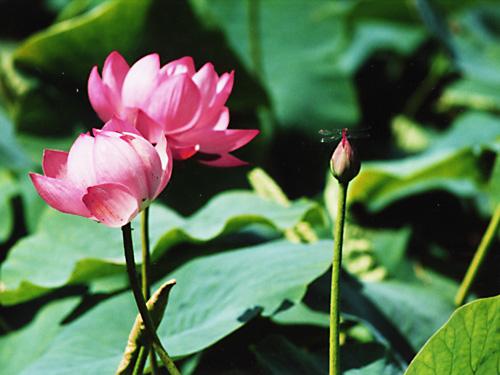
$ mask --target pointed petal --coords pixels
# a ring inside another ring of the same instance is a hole
[[[92,217],[89,211],[83,203],[82,198],[84,191],[71,183],[65,180],[48,177],[33,173],[30,173],[29,175],[38,193],[41,197],[48,205],[57,210],[66,213],[87,217]]]
[[[172,61],[161,68],[160,73],[162,77],[166,78],[174,75],[187,74],[190,78],[195,72],[195,68],[193,60],[191,56],[187,56],[182,58]]]
[[[161,160],[162,172],[162,176],[160,182],[157,187],[152,199],[156,198],[164,189],[168,183],[171,177],[173,166],[173,159],[171,151],[169,147],[167,147],[167,141],[164,135],[159,140],[155,148]]]
[[[102,73],[102,80],[105,85],[110,89],[111,93],[118,98],[121,98],[121,92],[124,80],[129,70],[128,64],[124,58],[116,51],[113,51],[106,59],[104,65]]]
[[[136,216],[139,211],[139,204],[137,200],[124,185],[117,184],[101,184],[87,188],[87,192],[83,197],[83,201],[90,212],[96,219],[105,225],[111,227],[120,227],[130,222]]]
[[[205,165],[211,166],[214,167],[232,167],[243,166],[248,165],[248,163],[237,158],[230,154],[223,154],[221,155],[217,155],[220,156],[216,159],[214,160],[199,160],[199,162]]]
[[[249,129],[233,129],[217,131],[202,129],[195,129],[197,130],[190,131],[183,134],[182,141],[183,144],[199,144],[200,148],[200,152],[211,154],[218,154],[233,151],[243,146],[252,140],[259,132],[259,130]]]
[[[77,186],[83,189],[95,184],[96,180],[93,161],[94,137],[87,134],[81,134],[74,142],[69,152],[67,162],[67,179]]]
[[[141,134],[129,121],[125,121],[114,117],[107,122],[102,129],[98,130],[99,129],[94,129],[94,135],[103,131],[109,131],[121,133],[126,133],[124,132],[135,134],[141,136]]]
[[[193,129],[218,130],[224,130],[228,127],[229,123],[229,111],[227,107],[220,107],[218,108],[212,108],[204,109],[201,114],[199,119],[196,123]]]
[[[106,121],[110,119],[113,115],[115,113],[115,109],[112,103],[109,99],[107,92],[108,90],[103,83],[100,77],[96,66],[95,65],[90,74],[88,82],[88,94],[91,105],[98,115],[101,120]]]
[[[216,92],[217,84],[218,80],[218,76],[214,69],[213,65],[211,63],[207,63],[197,72],[196,72],[192,78],[193,82],[197,85],[200,91],[202,100],[207,108]]]
[[[234,79],[234,72],[229,73],[224,73],[218,80],[216,84],[216,92],[208,98],[204,98],[205,101],[204,104],[208,103],[198,121],[195,126],[196,128],[213,127],[219,116],[220,116],[220,112],[224,106],[232,90]]]
[[[224,73],[219,79],[217,83],[216,94],[212,103],[212,106],[216,108],[225,104],[232,90],[234,81],[234,70],[229,73]]]
[[[227,107],[223,107],[219,114],[219,115],[216,119],[215,123],[209,125],[209,127],[215,130],[226,130],[229,124],[230,117],[229,114],[229,110]]]
[[[122,95],[123,105],[126,107],[141,107],[149,97],[158,83],[158,77],[160,64],[158,54],[150,54],[137,61],[130,69],[124,80],[122,90]]]
[[[43,155],[42,167],[45,175],[48,177],[64,179],[67,173],[67,165],[68,153],[63,151],[55,150],[45,149]]]
[[[187,75],[178,75],[172,77],[165,81],[157,88],[149,99],[145,111],[152,118],[165,126],[164,130],[168,132],[178,132],[190,127],[198,115],[200,106],[200,93],[198,88]]]
[[[141,110],[139,110],[137,115],[136,122],[136,127],[139,133],[151,143],[157,143],[159,139],[163,136],[164,131],[162,126],[157,122],[150,117],[144,112]]]

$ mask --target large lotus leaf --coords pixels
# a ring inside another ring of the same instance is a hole
[[[15,63],[39,72],[56,76],[64,75],[76,82],[80,82],[88,76],[90,67],[101,61],[111,50],[119,50],[125,54],[135,48],[140,38],[142,29],[151,1],[115,0],[110,0],[81,15],[55,24],[47,29],[28,38],[15,52]]]
[[[498,91],[500,60],[500,32],[493,25],[500,23],[500,7],[496,4],[491,3],[487,5],[477,5],[458,12],[452,18],[449,24],[453,25],[451,32],[445,29],[447,24],[441,19],[443,31],[441,38],[452,51],[457,66],[462,72],[464,77],[448,86],[445,90],[439,104],[445,109],[452,107],[466,107],[471,109],[497,111],[500,107],[500,98]],[[434,13],[434,18],[440,19],[438,15]]]
[[[345,31],[341,20],[322,17],[321,12],[327,1],[291,1],[284,6],[282,1],[271,0],[256,2],[258,30],[254,30],[256,37],[255,42],[260,52],[262,71],[261,82],[268,91],[276,114],[280,122],[290,125],[305,123],[313,130],[318,128],[333,120],[345,123],[354,123],[359,116],[355,95],[354,86],[347,74],[336,68],[332,59],[343,45],[345,41]],[[254,72],[257,68],[250,52],[249,38],[251,30],[249,26],[249,10],[246,1],[211,1],[206,2],[208,6],[198,6],[200,2],[192,1],[195,10],[199,11],[201,19],[212,19],[222,29],[234,51],[238,54],[249,70]]]
[[[428,150],[418,155],[392,161],[362,163],[361,173],[350,183],[348,200],[352,203],[357,202],[363,203],[369,210],[377,211],[398,200],[420,193],[436,189],[442,189],[461,196],[477,198],[485,193],[485,189],[490,171],[486,171],[481,158],[483,149],[488,149],[494,152],[498,152],[500,141],[500,121],[497,117],[483,113],[475,112],[469,112],[458,118],[449,131],[434,140]],[[330,212],[334,212],[336,182],[333,178],[329,178],[325,196]]]
[[[433,374],[447,374],[454,375],[469,374],[486,375],[498,373],[499,357],[500,353],[498,344],[500,339],[500,296],[475,301],[460,308],[452,315],[448,322],[433,335],[413,360],[405,373],[407,375],[432,373]]]
[[[439,327],[448,319],[454,308],[453,299],[456,289],[456,285],[450,281],[430,272],[420,271],[420,280],[408,275],[408,280],[388,280],[373,282],[361,282],[349,277],[341,277],[341,308],[343,316],[351,320],[358,321],[363,325],[367,327],[377,342],[393,350],[403,357],[408,357],[418,350]],[[303,304],[297,304],[271,317],[276,323],[287,325],[308,325],[327,328],[329,323],[327,313],[329,297],[329,274],[320,279],[319,283],[313,284],[312,292],[305,298],[314,301],[320,299],[319,306],[320,310],[313,310]]]
[[[475,7],[471,7],[453,17],[452,22],[454,26],[455,30],[452,34],[452,43],[454,55],[458,67],[462,70],[466,77],[485,82],[500,84],[500,31],[495,27],[491,26],[500,23],[500,5],[491,3],[487,5],[480,5]]]
[[[416,273],[407,259],[399,262],[390,262],[391,267],[399,264],[400,272],[389,272],[396,277],[375,281],[367,281],[356,279],[346,273],[341,274],[341,310],[344,317],[364,323],[381,344],[391,345],[404,357],[410,355],[419,349],[432,334],[448,319],[454,308],[453,300],[457,289],[456,283],[433,272],[420,268]],[[330,292],[330,275],[326,274],[312,285],[305,299],[314,309],[302,304],[297,304],[281,311],[272,317],[273,321],[285,325],[296,324],[328,327],[328,315]],[[399,246],[406,247],[408,231],[404,229],[394,233],[396,242],[400,242]],[[387,242],[388,233],[383,233],[382,238],[378,239],[379,245]],[[399,248],[391,250],[400,253]]]
[[[329,314],[325,312],[313,310],[304,303],[297,303],[273,315],[272,318],[273,322],[284,325],[310,325],[325,328],[329,328]]]
[[[307,325],[321,328],[328,329],[330,324],[329,319],[330,319],[329,312],[316,310],[312,309],[303,302],[299,302],[288,308],[282,309],[270,318],[275,323],[287,326],[302,326]],[[341,320],[341,324],[348,321],[350,324],[354,323],[355,325],[348,328],[344,331],[349,339],[353,339],[356,341],[367,343],[376,343],[381,344],[390,349],[388,340],[370,322],[358,317],[342,311]]]
[[[63,300],[51,303],[40,310],[37,314],[34,320],[26,326],[19,330],[0,337],[0,366],[2,373],[12,375],[18,374],[25,368],[44,354],[50,346],[55,336],[59,333],[62,328],[60,324],[64,317],[66,317],[75,306],[77,302],[77,298],[67,298]]]
[[[69,150],[72,144],[79,134],[76,132],[70,136],[61,137],[37,136],[27,133],[21,133],[23,132],[17,134],[18,142],[28,157],[32,167],[35,165],[40,165],[44,149],[53,149],[67,151]]]
[[[171,355],[178,358],[204,349],[237,329],[260,313],[265,316],[273,314],[285,301],[298,302],[304,295],[307,285],[326,271],[330,263],[330,241],[321,241],[311,245],[293,244],[287,241],[274,241],[266,244],[195,259],[182,266],[164,279],[176,278],[177,284],[172,291],[162,324],[159,329],[159,335]],[[25,374],[71,374],[77,369],[79,374],[101,374],[112,373],[120,361],[129,331],[137,311],[130,292],[106,300],[69,325],[57,336],[48,352],[26,370]]]
[[[58,22],[73,18],[78,16],[107,1],[108,0],[71,0],[66,2],[66,4],[60,4],[57,10],[58,10],[57,17],[56,21]]]
[[[496,111],[496,112],[500,111],[500,94],[498,88],[498,83],[488,82],[470,79],[461,79],[451,84],[445,89],[443,94],[439,101],[439,105],[444,109],[448,109],[456,107],[463,107],[477,110]]]
[[[453,309],[453,297],[457,287],[454,283],[431,272],[421,269],[416,277],[412,264],[404,257],[410,233],[409,229],[367,231],[360,228],[352,228],[348,227],[344,246],[343,269],[357,268],[358,280],[344,273],[341,278],[342,301],[341,308],[343,317],[360,323],[368,329],[378,342],[388,347],[392,344],[397,348],[401,341],[406,345],[400,354],[405,355],[411,354],[421,346],[441,323],[446,320]],[[296,304],[273,315],[272,320],[277,323],[285,325],[308,325],[329,328],[328,306],[330,278],[327,274],[313,285],[311,292],[305,299],[314,305],[314,310],[302,303]],[[367,271],[361,271],[361,266],[356,263],[364,264]],[[360,253],[357,259],[351,253]],[[348,264],[347,259],[353,264]]]
[[[121,231],[108,228],[83,218],[65,215],[53,210],[47,210],[36,233],[20,240],[11,250],[6,261],[2,266],[0,300],[3,304],[12,304],[27,300],[39,295],[50,289],[70,284],[83,283],[116,275],[125,282],[123,249]],[[182,218],[174,212],[160,205],[153,205],[151,211],[151,242],[153,246],[153,259],[160,257],[162,253],[175,244],[184,241],[200,243],[237,230],[247,225],[262,224],[279,233],[295,225],[311,210],[319,209],[316,204],[305,200],[297,201],[289,207],[284,207],[272,202],[264,200],[252,193],[243,191],[234,191],[221,194],[213,198],[206,206],[189,218]],[[136,251],[140,250],[139,231],[135,231],[136,239]],[[136,220],[133,226],[138,228],[140,224]]]
[[[369,231],[367,237],[371,243],[371,250],[373,251],[375,260],[385,271],[385,273],[393,277],[403,277],[404,273],[408,272],[406,253],[408,247],[411,231],[409,228],[403,228],[399,230],[383,230]]]
[[[343,311],[370,323],[387,340],[396,344],[395,348],[405,355],[418,350],[439,326],[448,319],[454,308],[453,301],[456,285],[452,282],[428,271],[420,270],[417,278],[409,275],[407,280],[388,280],[377,282],[358,282],[352,279],[345,279],[342,296]]]
[[[0,54],[0,93],[10,114],[18,129],[33,131],[39,134],[66,135],[78,124],[80,128],[84,122],[84,117],[91,106],[84,99],[83,83],[68,83],[62,75],[51,81],[42,82],[38,79],[28,75],[13,66],[13,52]]]
[[[77,136],[77,134],[71,137],[39,137],[23,133],[18,133],[17,138],[20,145],[24,151],[26,159],[31,167],[27,170],[20,171],[18,178],[23,201],[24,213],[25,222],[29,233],[33,233],[37,228],[39,220],[45,211],[47,206],[37,193],[27,172],[35,170],[35,166],[40,164],[41,157],[44,149],[68,150],[74,140]]]
[[[32,132],[57,134],[70,131],[77,126],[87,128],[90,122],[95,121],[95,117],[91,115],[90,106],[86,97],[85,81],[93,65],[101,63],[112,50],[118,50],[126,56],[135,54],[142,38],[143,29],[151,1],[117,0],[110,0],[96,6],[99,1],[87,2],[89,10],[72,18],[57,22],[46,29],[32,35],[17,47],[12,53],[2,56],[0,75],[1,92],[6,90],[9,108],[18,127]]]
[[[392,347],[403,357],[410,355],[419,349],[434,332],[448,319],[454,308],[453,299],[457,286],[452,282],[428,271],[421,270],[418,278],[410,274],[406,276],[407,280],[399,279],[392,279],[374,282],[366,281],[359,281],[345,275],[341,279],[341,309],[343,316],[351,320],[358,321],[367,327],[379,343]],[[307,295],[306,300],[310,300],[316,305],[314,310],[303,304],[298,304],[280,312],[272,317],[274,322],[285,325],[309,325],[328,328],[328,309],[330,278],[328,273],[312,286],[312,291]]]
[[[400,23],[393,23],[389,22],[384,18],[383,20],[371,19],[363,20],[355,23],[354,28],[348,48],[339,55],[337,65],[343,71],[354,74],[361,66],[374,52],[381,51],[385,52],[389,51],[393,51],[403,55],[410,55],[421,43],[425,34],[423,29],[411,25]]]
[[[293,375],[300,375],[304,374],[319,375],[327,373],[328,364],[325,357],[321,357],[317,355],[299,347],[282,336],[271,336],[252,347],[258,362],[266,372],[267,374],[274,375],[288,374]],[[343,374],[348,375],[393,375],[402,374],[403,370],[386,349],[382,345],[373,343],[369,344],[356,344],[348,343],[341,348],[341,363]]]
[[[333,123],[355,123],[360,116],[354,88],[353,75],[358,67],[377,49],[395,50],[400,53],[408,53],[414,50],[422,40],[422,31],[413,26],[372,20],[362,23],[351,25],[347,23],[348,7],[322,0],[292,1],[285,4],[278,0],[255,2],[256,30],[250,24],[252,17],[246,0],[230,1],[211,0],[206,2],[191,1],[200,16],[221,28],[233,49],[250,71],[260,72],[260,80],[270,95],[273,107],[279,121],[287,126],[306,125],[309,133]],[[251,53],[252,48],[257,51],[258,57]]]

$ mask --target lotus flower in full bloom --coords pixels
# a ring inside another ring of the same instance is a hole
[[[38,194],[52,207],[62,212],[81,216],[96,220],[110,227],[120,227],[128,223],[155,198],[160,194],[170,179],[172,168],[172,158],[167,146],[165,137],[159,137],[155,147],[144,138],[128,132],[120,133],[102,130],[94,130],[94,136],[82,133],[73,144],[69,152],[45,149],[42,163],[44,175],[29,173]],[[107,123],[107,127],[127,127],[119,119],[113,119]]]
[[[96,65],[91,71],[88,82],[88,92],[91,105],[102,120],[107,121],[114,117],[131,122],[140,134],[154,144],[165,134],[168,140],[168,146],[172,151],[174,159],[186,159],[198,152],[213,155],[213,160],[203,160],[204,164],[222,167],[241,165],[245,163],[228,153],[245,145],[258,134],[258,130],[228,129],[229,119],[229,111],[225,104],[232,89],[234,72],[218,75],[211,63],[207,63],[196,72],[192,57],[185,57],[171,62],[161,67],[158,54],[150,54],[140,59],[130,67],[122,56],[116,51],[110,54],[105,61],[101,78]],[[116,132],[124,129],[114,128]]]

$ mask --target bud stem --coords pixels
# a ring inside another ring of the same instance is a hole
[[[162,345],[156,333],[154,324],[147,308],[145,300],[142,294],[136,270],[136,266],[134,256],[133,244],[131,232],[131,224],[129,223],[122,227],[123,241],[128,275],[130,283],[137,306],[142,319],[149,342],[152,343],[152,348],[157,352],[168,371],[172,375],[180,375],[179,371],[170,357]]]
[[[496,208],[489,224],[484,234],[463,280],[455,297],[455,305],[460,306],[463,304],[467,296],[469,290],[480,267],[486,257],[489,249],[493,243],[497,234],[498,229],[500,225],[500,204],[498,204]]]
[[[149,229],[149,207],[146,207],[141,214],[141,231],[142,253],[141,273],[142,283],[142,292],[145,300],[147,301],[151,297],[150,284],[150,252]],[[150,359],[152,374],[155,375],[159,373],[156,358],[155,350],[149,350],[145,347],[140,351],[144,354],[150,353]],[[140,370],[144,370],[145,361]]]
[[[340,344],[339,340],[340,328],[340,302],[339,283],[341,264],[343,239],[346,205],[346,201],[348,182],[341,183],[339,182],[337,211],[337,215],[335,220],[334,235],[334,242],[332,266],[331,291],[330,304],[330,325],[329,348],[329,375],[340,375]]]

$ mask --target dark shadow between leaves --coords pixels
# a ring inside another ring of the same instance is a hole
[[[260,314],[263,310],[263,308],[259,306],[255,306],[247,309],[237,318],[238,322],[245,323],[246,323]]]

